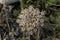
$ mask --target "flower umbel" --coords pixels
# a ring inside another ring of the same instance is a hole
[[[17,24],[18,22],[21,29],[21,31],[25,32],[23,31],[27,30],[28,31],[35,30],[35,28],[37,28],[41,26],[40,23],[45,21],[44,20],[44,19],[41,18],[44,16],[42,16],[44,13],[41,15],[42,11],[41,13],[38,8],[34,8],[33,6],[29,6],[29,7],[22,10],[21,11],[21,12],[18,17],[20,19],[17,19]]]

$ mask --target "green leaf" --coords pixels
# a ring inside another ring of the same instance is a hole
[[[14,10],[13,13],[13,15],[17,17],[20,12],[18,11],[20,10]]]
[[[55,17],[51,15],[50,14],[50,18],[49,18],[51,22],[56,23],[55,20],[56,22],[56,17]]]
[[[56,3],[56,0],[47,0],[47,2],[45,4],[45,8],[49,7],[51,5]]]

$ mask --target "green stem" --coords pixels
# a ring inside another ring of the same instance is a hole
[[[25,7],[25,2],[24,4],[25,0],[22,0],[20,1],[21,5],[21,9],[24,9]]]

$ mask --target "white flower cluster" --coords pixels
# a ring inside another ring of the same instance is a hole
[[[44,23],[44,19],[41,18],[44,16],[44,13],[39,11],[39,9],[37,8],[33,8],[33,6],[29,6],[29,7],[21,11],[21,12],[18,17],[17,22],[17,24],[18,22],[21,29],[21,31],[25,31],[25,30],[29,31],[33,30],[37,31],[37,29],[34,29],[38,27],[39,27],[41,23]]]

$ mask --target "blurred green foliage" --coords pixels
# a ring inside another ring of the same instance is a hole
[[[20,11],[15,9],[13,12],[14,17],[17,17],[20,12]]]

